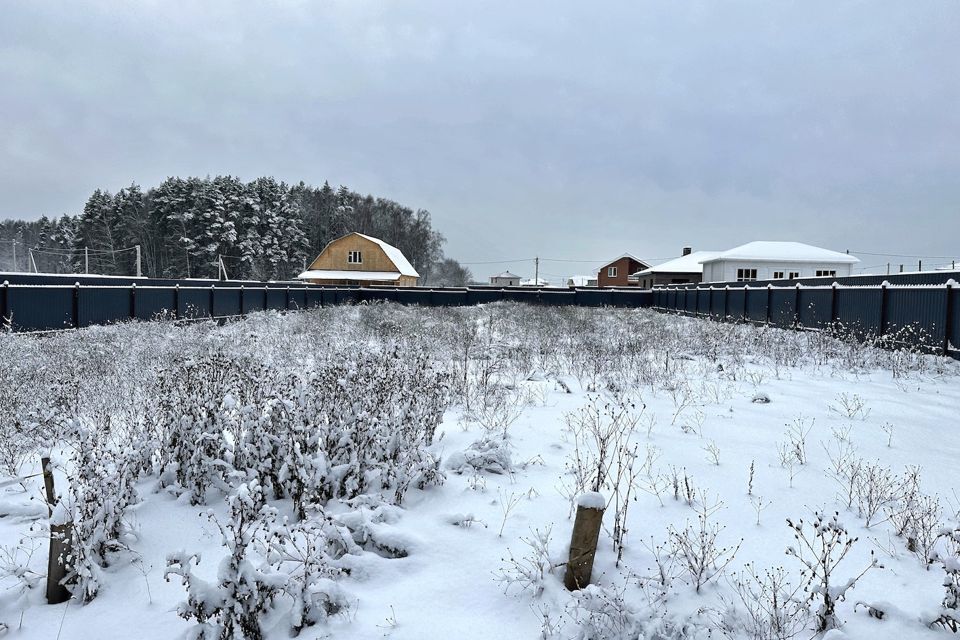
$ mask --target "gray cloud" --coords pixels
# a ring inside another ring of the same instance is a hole
[[[683,244],[719,249],[752,239],[796,239],[835,248],[946,255],[958,251],[946,230],[956,226],[960,188],[960,7],[952,0],[921,2],[502,2],[152,2],[46,3],[12,0],[0,8],[0,216],[30,217],[77,211],[93,188],[117,189],[133,181],[149,186],[169,175],[233,173],[247,178],[267,173],[288,180],[341,183],[432,211],[454,257],[474,262],[530,256],[594,259],[627,251],[651,258],[673,256]],[[566,262],[562,273],[588,270]],[[476,266],[478,276],[500,267]]]

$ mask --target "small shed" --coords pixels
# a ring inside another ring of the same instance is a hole
[[[359,233],[353,232],[330,242],[304,272],[297,276],[298,279],[317,284],[348,285],[392,285],[402,287],[413,287],[417,285],[419,274],[399,249],[379,239]]]
[[[501,273],[490,277],[490,284],[496,286],[508,287],[513,286],[519,286],[521,277],[508,271],[505,271]]]

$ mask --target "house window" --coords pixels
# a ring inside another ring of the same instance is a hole
[[[618,272],[618,268],[615,266],[612,266],[608,267],[608,277],[612,278],[617,277]]]
[[[737,281],[740,282],[749,281],[753,281],[757,280],[757,269],[737,269]]]
[[[362,258],[361,251],[349,251],[348,253],[347,260],[348,264],[362,264]]]
[[[782,271],[776,271],[774,272],[773,273],[773,279],[783,279],[784,277],[784,272]]]
[[[795,279],[800,277],[800,272],[790,272],[789,274],[789,278],[791,279]]]
[[[816,270],[816,277],[836,277],[836,270]]]

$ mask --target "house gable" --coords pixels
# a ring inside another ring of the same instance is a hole
[[[380,245],[367,237],[357,233],[352,233],[329,242],[318,257],[309,265],[308,270],[394,272],[400,274],[400,269]],[[349,262],[349,252],[360,251],[361,262],[357,263]]]

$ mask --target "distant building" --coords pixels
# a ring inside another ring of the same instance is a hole
[[[572,276],[568,278],[566,283],[568,287],[596,287],[598,283],[598,279],[596,277],[579,275],[577,276]]]
[[[542,287],[549,286],[549,282],[545,279],[541,278],[537,279],[529,278],[531,279],[524,279],[520,281],[520,286],[537,287],[537,286]]]
[[[811,277],[838,277],[851,275],[852,266],[860,260],[851,255],[796,242],[755,241],[739,246],[701,261],[703,268],[702,282],[740,282]]]
[[[597,283],[599,287],[618,286],[626,287],[630,285],[629,279],[629,275],[648,268],[651,266],[629,254],[624,254],[601,267],[598,272]]]
[[[415,287],[420,276],[400,250],[379,239],[354,232],[330,242],[308,268],[296,278],[316,284],[353,285],[393,285],[403,287]]]
[[[513,274],[507,270],[501,273],[490,277],[490,284],[496,286],[501,286],[505,287],[514,286],[519,286],[521,278],[517,275]]]
[[[702,261],[710,259],[721,253],[717,251],[694,251],[689,247],[684,247],[681,257],[676,258],[635,273],[630,276],[631,283],[646,289],[667,284],[698,283],[702,281],[703,268]]]

